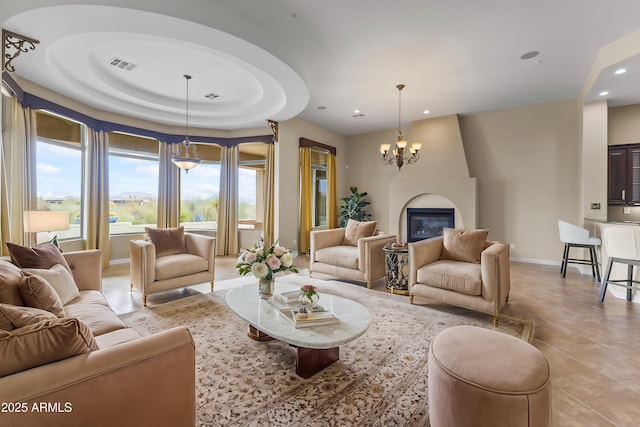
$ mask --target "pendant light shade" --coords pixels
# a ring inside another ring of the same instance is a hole
[[[192,76],[184,74],[184,77],[186,81],[186,116],[185,139],[181,142],[178,154],[173,153],[171,161],[181,169],[183,169],[188,173],[189,170],[198,166],[202,162],[198,156],[195,145],[190,143],[189,136],[189,81]]]

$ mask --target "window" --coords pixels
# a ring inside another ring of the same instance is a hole
[[[203,163],[188,172],[181,172],[180,183],[180,222],[185,228],[190,230],[205,229],[211,230],[217,228],[219,194],[220,176],[220,147],[213,144],[197,144],[196,149]]]
[[[251,229],[261,229],[263,222],[263,213],[264,207],[263,190],[266,162],[267,144],[259,142],[257,143],[244,143],[239,145],[239,163],[238,204],[238,228]]]
[[[70,226],[69,230],[60,230],[55,233],[59,239],[82,238],[82,230],[79,218],[82,202],[82,163],[81,124],[43,111],[37,113],[36,172],[37,210],[52,210],[69,212]]]
[[[328,152],[320,149],[312,148],[311,153],[312,192],[312,213],[313,211],[312,224],[313,227],[327,227],[327,172]]]
[[[157,210],[159,178],[159,169],[158,140],[113,132],[109,136],[109,224],[110,234],[121,234],[139,232],[143,232],[145,226],[155,227],[157,222]]]

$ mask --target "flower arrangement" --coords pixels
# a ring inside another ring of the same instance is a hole
[[[277,240],[271,247],[265,247],[263,239],[260,239],[252,248],[247,250],[240,255],[236,267],[241,275],[245,275],[251,272],[257,278],[262,279],[271,280],[274,274],[281,271],[290,271],[294,273],[298,273],[298,269],[293,264],[293,258],[289,250],[279,245]]]
[[[308,301],[312,302],[315,295],[319,300],[319,295],[314,285],[303,285],[300,290],[301,296],[305,297]]]

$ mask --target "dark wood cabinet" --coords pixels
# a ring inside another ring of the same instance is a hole
[[[608,152],[608,205],[627,205],[640,204],[640,144],[626,145],[610,146]]]

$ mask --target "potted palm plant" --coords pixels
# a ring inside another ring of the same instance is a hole
[[[339,207],[339,216],[338,221],[340,227],[345,227],[349,219],[353,219],[359,221],[366,221],[370,220],[371,216],[365,212],[365,207],[371,203],[367,199],[366,201],[367,192],[358,192],[358,187],[350,187],[351,194],[347,197],[341,199],[342,201]]]

